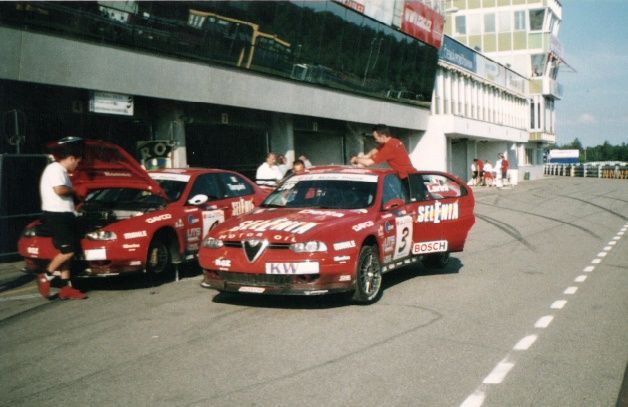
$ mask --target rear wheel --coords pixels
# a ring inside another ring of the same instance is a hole
[[[148,251],[146,265],[147,272],[156,275],[162,275],[168,272],[171,268],[170,253],[167,245],[165,241],[158,237],[155,237],[151,242]]]
[[[352,298],[356,303],[365,304],[373,303],[379,300],[382,294],[382,279],[381,266],[379,262],[377,246],[365,246],[361,249],[359,257],[356,274],[356,286]]]

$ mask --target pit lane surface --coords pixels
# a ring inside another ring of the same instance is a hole
[[[372,306],[345,305],[343,297],[267,297],[224,295],[199,287],[200,277],[190,270],[184,280],[152,286],[140,278],[82,282],[91,297],[85,301],[63,302],[38,299],[33,281],[0,294],[0,405],[19,406],[149,405],[154,406],[378,406],[385,405],[448,406],[615,406],[628,359],[628,184],[621,180],[550,178],[507,190],[477,189],[476,224],[469,235],[466,252],[456,254],[444,272],[430,272],[420,266],[386,274],[384,297]]]

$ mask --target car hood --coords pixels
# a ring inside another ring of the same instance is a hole
[[[230,219],[209,233],[211,237],[227,240],[240,240],[250,238],[262,238],[267,239],[271,242],[292,242],[323,238],[339,234],[335,230],[346,232],[352,232],[351,227],[366,221],[365,214],[369,212],[365,209],[345,210],[341,209],[269,208],[258,208],[251,213]]]
[[[116,144],[97,140],[84,140],[83,158],[77,168],[71,175],[72,183],[78,197],[82,200],[92,190],[110,188],[129,188],[147,190],[166,199],[167,195],[130,154]],[[47,146],[53,151],[57,143],[52,143]]]

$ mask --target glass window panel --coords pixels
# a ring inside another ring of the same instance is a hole
[[[498,15],[498,26],[499,32],[510,32],[512,28],[511,29],[512,25],[511,22],[512,14],[509,10],[505,12],[500,12]]]
[[[487,33],[494,33],[495,31],[495,14],[493,13],[489,13],[484,15],[484,32]]]
[[[543,9],[534,9],[529,11],[530,25],[530,30],[533,31],[538,31],[543,29],[543,23],[545,14],[545,10]]]
[[[525,31],[526,29],[526,14],[524,10],[519,10],[521,11],[515,11],[514,18],[514,23],[515,21],[514,27],[515,31]]]
[[[471,35],[476,35],[481,34],[482,15],[478,14],[473,14],[475,15],[469,15],[467,20],[468,24],[468,34]]]
[[[455,19],[455,33],[459,35],[464,35],[467,33],[466,26],[466,16],[456,16]]]

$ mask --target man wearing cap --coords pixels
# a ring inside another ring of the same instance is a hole
[[[391,168],[396,171],[401,179],[406,179],[409,173],[416,172],[416,169],[413,167],[406,149],[402,142],[396,138],[392,137],[390,130],[386,125],[378,124],[373,127],[372,132],[373,137],[380,146],[361,156],[355,156],[351,158],[351,163],[355,165],[371,166],[386,161]]]
[[[78,239],[76,235],[76,224],[73,186],[68,174],[76,169],[82,157],[82,140],[78,138],[67,138],[59,141],[56,145],[53,152],[55,160],[44,169],[40,182],[40,192],[42,204],[42,222],[51,234],[53,245],[59,252],[50,262],[45,272],[37,275],[38,288],[41,295],[45,298],[49,298],[50,282],[59,274],[61,283],[59,294],[59,299],[82,299],[87,298],[85,294],[71,286],[70,279],[70,272],[71,260],[78,248]]]

